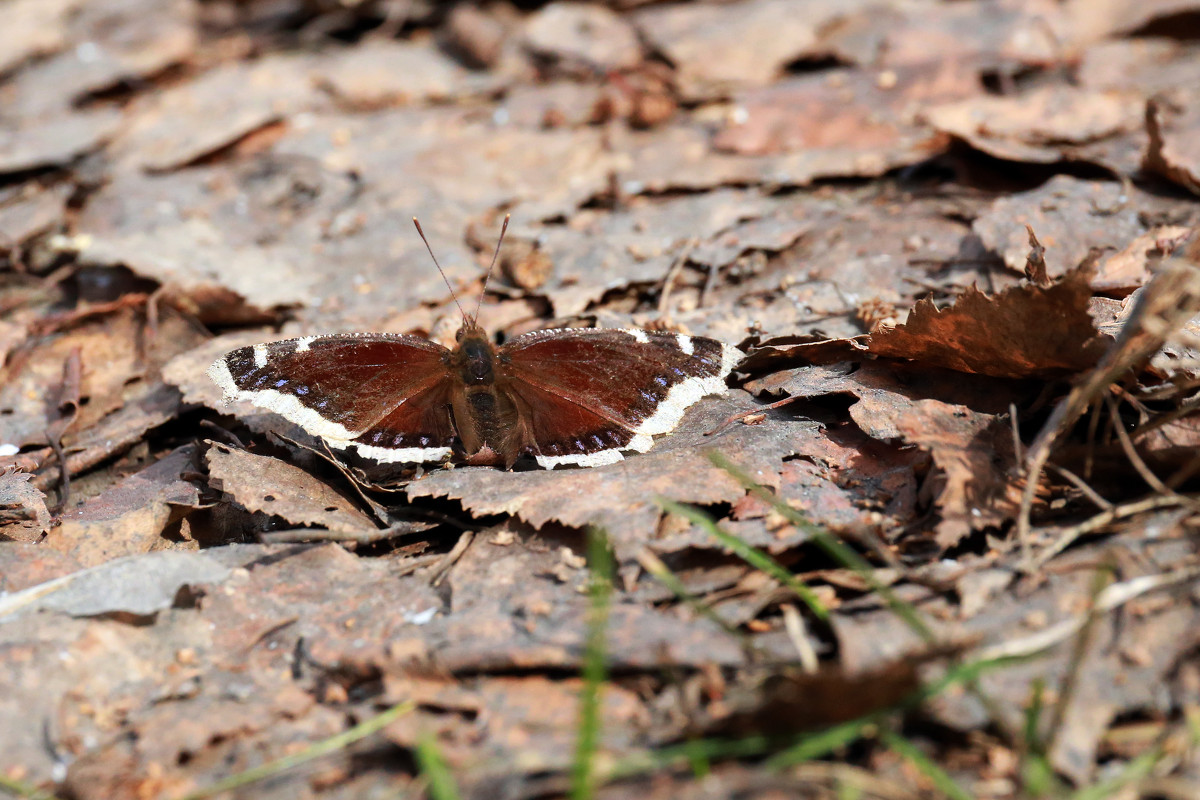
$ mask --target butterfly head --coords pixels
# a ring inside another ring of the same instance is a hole
[[[437,260],[417,218],[413,217],[413,222],[433,261],[446,284],[462,316],[463,322],[456,336],[457,340],[461,343],[465,336],[472,332],[477,331],[486,338],[477,323],[482,304],[483,297],[495,265],[511,216],[506,213],[494,253],[484,280],[474,314],[468,317],[462,307],[453,288]]]

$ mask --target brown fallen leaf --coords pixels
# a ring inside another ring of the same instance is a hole
[[[197,450],[193,444],[176,449],[167,456],[75,508],[62,512],[62,523],[46,537],[45,546],[71,554],[85,566],[94,566],[118,557],[178,546],[163,536],[169,526],[180,519],[187,509],[199,505],[199,493],[195,485],[183,479],[182,475],[196,471]]]
[[[336,532],[349,534],[370,532],[378,529],[373,520],[345,497],[301,468],[272,457],[252,454],[243,450],[235,450],[225,445],[212,444],[205,456],[212,485],[232,497],[236,503],[249,511],[280,517],[297,526],[316,526]]]
[[[1075,270],[1047,288],[1031,285],[1017,286],[990,297],[972,285],[950,306],[939,310],[930,299],[919,300],[904,324],[870,334],[866,347],[873,355],[906,359],[962,372],[1009,378],[1047,377],[1078,372],[1094,365],[1108,346],[1098,334],[1087,308],[1091,295],[1089,271]]]
[[[736,96],[730,118],[713,140],[716,150],[747,155],[772,155],[792,151],[829,151],[831,157],[840,152],[854,152],[865,165],[871,161],[906,162],[941,148],[928,129],[914,119],[913,109],[931,102],[955,99],[977,93],[977,85],[968,72],[946,62],[929,62],[884,73],[855,69],[828,71],[781,81]]]
[[[0,469],[0,508],[19,508],[36,523],[36,529],[40,534],[50,530],[51,518],[45,504],[45,495],[29,483],[31,474],[16,471],[11,467]]]
[[[273,53],[253,62],[233,62],[207,71],[195,78],[138,98],[127,111],[126,124],[110,148],[111,156],[127,168],[166,171],[189,165],[301,110],[318,108],[323,102],[310,77],[314,56]]]
[[[86,318],[66,331],[30,339],[0,369],[0,442],[19,444],[45,443],[47,424],[59,414],[52,406],[51,394],[61,387],[65,364],[77,350],[81,364],[80,403],[72,429],[64,437],[63,446],[70,452],[76,443],[88,438],[90,430],[111,415],[137,416],[129,406],[153,405],[153,397],[162,384],[154,379],[163,361],[197,345],[206,335],[176,313],[162,313],[156,336],[146,337],[146,321],[142,309],[123,307],[109,314]]]
[[[740,391],[729,396],[712,398],[692,408],[674,433],[657,441],[653,450],[612,465],[583,470],[563,469],[533,472],[508,472],[487,468],[462,468],[435,471],[406,485],[408,497],[446,497],[459,500],[476,515],[511,514],[538,528],[554,520],[576,528],[593,524],[605,527],[619,558],[632,558],[643,544],[653,539],[661,510],[655,500],[660,497],[703,505],[733,501],[746,494],[734,478],[712,465],[704,451],[717,449],[763,483],[774,484],[780,458],[804,450],[806,439],[818,436],[816,422],[775,417],[758,426],[735,425],[712,438],[704,435],[733,414],[753,410],[758,405]]]
[[[686,243],[696,237],[706,244],[709,240],[720,241],[720,236],[733,232],[739,222],[762,217],[777,209],[779,205],[758,192],[720,189],[703,194],[653,203],[636,203],[628,210],[615,213],[579,213],[569,227],[554,226],[540,234],[540,251],[554,265],[553,282],[540,290],[550,298],[556,315],[562,317],[578,314],[611,290],[639,284],[650,284],[662,281],[675,260],[688,254]],[[733,260],[747,245],[706,249],[706,257],[718,266]],[[793,231],[802,230],[805,223],[793,218],[789,226]]]
[[[489,783],[489,772],[510,775],[515,764],[523,772],[549,772],[568,768],[575,755],[574,735],[578,724],[578,699],[584,683],[576,678],[557,679],[535,675],[523,677],[491,677],[465,684],[453,679],[411,675],[393,667],[384,674],[385,697],[389,702],[413,701],[419,706],[416,712],[405,716],[388,726],[384,734],[389,741],[407,749],[415,748],[423,736],[435,736],[444,757],[452,765],[475,763],[482,757],[496,766],[473,771],[471,783]],[[616,684],[606,687],[600,702],[601,736],[598,745],[607,754],[617,756],[631,752],[638,743],[634,732],[648,723],[646,710],[635,693]]]
[[[821,31],[858,4],[825,0],[807,3],[802,14],[787,0],[751,0],[737,5],[713,4],[688,4],[658,5],[633,14],[633,21],[643,37],[664,54],[677,69],[680,83],[686,95],[692,98],[710,97],[731,87],[764,84],[775,78],[786,64],[806,56],[819,57],[828,51],[821,43]]]
[[[277,162],[231,167],[223,165],[164,175],[121,173],[89,202],[77,221],[78,234],[63,243],[63,250],[75,251],[82,262],[94,265],[124,265],[140,276],[154,280],[181,299],[196,293],[201,301],[214,290],[232,291],[245,303],[261,310],[312,303],[324,260],[317,247],[323,229],[354,190],[351,180],[303,159],[285,158]],[[305,199],[297,206],[292,203],[300,186]]]
[[[1146,125],[1150,139],[1143,160],[1143,168],[1156,173],[1200,195],[1200,99],[1200,92],[1193,91],[1166,94],[1150,100],[1146,107]]]
[[[585,3],[551,2],[527,18],[523,27],[523,45],[538,57],[551,62],[564,71],[600,72],[633,68],[642,60],[642,48],[636,33],[623,16],[601,4]]]
[[[351,48],[335,50],[312,64],[311,75],[314,82],[326,89],[344,106],[359,111],[394,106],[459,99],[496,92],[504,87],[505,79],[495,72],[475,72],[466,69],[433,44],[371,39]]]
[[[804,368],[774,374],[746,385],[751,391],[805,398],[848,392],[859,400],[849,408],[850,417],[867,435],[885,442],[901,442],[916,445],[930,454],[937,470],[924,489],[931,493],[940,518],[936,526],[936,544],[943,549],[954,546],[972,531],[1002,525],[1015,515],[1019,494],[1012,488],[1009,473],[1015,464],[1009,425],[998,415],[1023,394],[1021,386],[1004,381],[982,379],[969,384],[953,373],[922,367],[918,369],[867,361],[851,372],[843,365]]]
[[[1195,235],[1195,228],[1178,225],[1162,225],[1154,228],[1136,237],[1120,251],[1101,258],[1091,283],[1095,290],[1117,295],[1131,292],[1142,286],[1151,278],[1155,266],[1164,258],[1171,255],[1189,239]]]
[[[52,550],[31,542],[14,542],[0,541],[0,596],[14,594],[20,591],[64,576],[78,571],[83,568],[71,555]],[[4,478],[0,478],[1,485]]]
[[[1121,251],[1137,238],[1147,232],[1147,226],[1142,220],[1143,214],[1153,214],[1157,209],[1156,201],[1149,195],[1112,181],[1090,181],[1059,174],[1036,189],[1002,196],[976,218],[972,227],[987,247],[999,254],[1008,268],[1019,274],[1023,270],[1029,250],[1027,226],[1032,227],[1044,248],[1048,277],[1058,278],[1079,266],[1094,249]]]
[[[1051,86],[1018,96],[1000,97],[987,95],[929,108],[924,113],[931,124],[939,131],[956,136],[982,151],[997,158],[1038,163],[1053,163],[1067,155],[1072,145],[1085,144],[1135,130],[1139,125],[1140,99],[1136,94],[1090,91],[1067,87]]]
[[[118,131],[122,114],[110,108],[86,113],[77,112],[28,122],[19,127],[6,126],[0,130],[0,175],[66,165],[78,157],[101,147]]]

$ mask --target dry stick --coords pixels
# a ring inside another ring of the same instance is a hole
[[[1181,499],[1189,505],[1200,502],[1200,498],[1188,498],[1178,495],[1156,495],[1149,498],[1109,508],[1085,521],[1064,530],[1055,541],[1040,552],[1034,561],[1033,569],[1040,569],[1054,556],[1060,553],[1082,536],[1104,528],[1116,520],[1127,518],[1151,510],[1181,506]]]
[[[802,669],[809,674],[815,674],[818,670],[818,658],[809,636],[803,619],[795,605],[787,603],[780,606],[785,628],[789,638],[796,649]]]
[[[1044,651],[1066,640],[1082,629],[1092,615],[1107,613],[1146,593],[1190,580],[1200,575],[1200,566],[1193,566],[1161,574],[1142,576],[1108,586],[1096,595],[1095,601],[1089,611],[1058,623],[1026,637],[1008,640],[972,653],[974,660],[983,661],[1031,656]]]
[[[693,237],[685,242],[677,257],[672,263],[664,277],[657,310],[659,318],[665,320],[670,318],[668,309],[670,297],[674,283],[699,240]]]
[[[453,547],[435,566],[433,570],[433,576],[430,581],[431,586],[438,586],[469,547],[475,536],[475,531],[465,531]]]
[[[1030,518],[1037,485],[1055,442],[1111,385],[1160,349],[1170,336],[1187,322],[1200,308],[1200,267],[1181,259],[1174,259],[1165,263],[1162,270],[1147,286],[1116,341],[1093,370],[1060,401],[1029,448],[1025,464],[1026,482],[1017,519],[1017,532],[1026,569],[1033,567]]]
[[[1045,752],[1053,751],[1065,724],[1067,711],[1075,695],[1079,685],[1080,673],[1089,649],[1093,643],[1097,625],[1102,616],[1096,602],[1112,575],[1112,567],[1099,569],[1094,578],[1088,610],[1076,636],[1068,661],[1068,666],[1059,685],[1058,697],[1053,707],[1045,738]]]
[[[1066,479],[1082,492],[1085,496],[1099,508],[1103,510],[1111,509],[1114,505],[1105,499],[1081,478],[1070,470],[1060,466],[1051,464],[1048,468]]]
[[[1173,496],[1184,504],[1196,506],[1193,501],[1178,494],[1160,480],[1149,468],[1140,456],[1122,425],[1118,416],[1118,411],[1115,401],[1110,396],[1105,398],[1113,418],[1114,428],[1121,446],[1128,459],[1145,482],[1152,488],[1164,495]]]

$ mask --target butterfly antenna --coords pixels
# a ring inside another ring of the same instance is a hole
[[[502,225],[497,244],[482,287],[472,322],[476,321],[481,310],[482,302],[489,281],[498,257],[500,250],[512,214],[506,214]]]
[[[464,321],[468,319],[459,301],[455,292],[443,270],[437,260],[417,218],[414,215],[413,222],[434,263],[446,284],[456,305],[459,309]]]

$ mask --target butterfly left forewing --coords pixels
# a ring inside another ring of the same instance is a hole
[[[591,414],[580,416],[555,411],[549,422],[539,421],[531,425],[536,447],[553,443],[581,444],[584,456],[611,450],[647,450],[653,441],[649,437],[674,430],[687,408],[704,396],[725,391],[725,379],[742,356],[739,350],[716,340],[657,331],[605,329],[560,329],[526,334],[499,348],[501,370],[520,395],[522,383],[529,387],[524,393],[542,399],[528,402],[534,408],[550,408],[546,396]],[[555,456],[542,448],[539,461]],[[578,459],[554,462],[594,465]],[[628,439],[619,445],[607,440],[616,437]],[[596,419],[603,420],[606,427],[597,428]],[[616,460],[611,454],[601,458]]]
[[[334,446],[342,449],[373,429],[410,398],[421,395],[448,378],[445,348],[418,337],[384,334],[349,334],[301,338],[260,344],[232,350],[213,363],[207,372],[223,391],[227,400],[242,399],[279,414]]]

